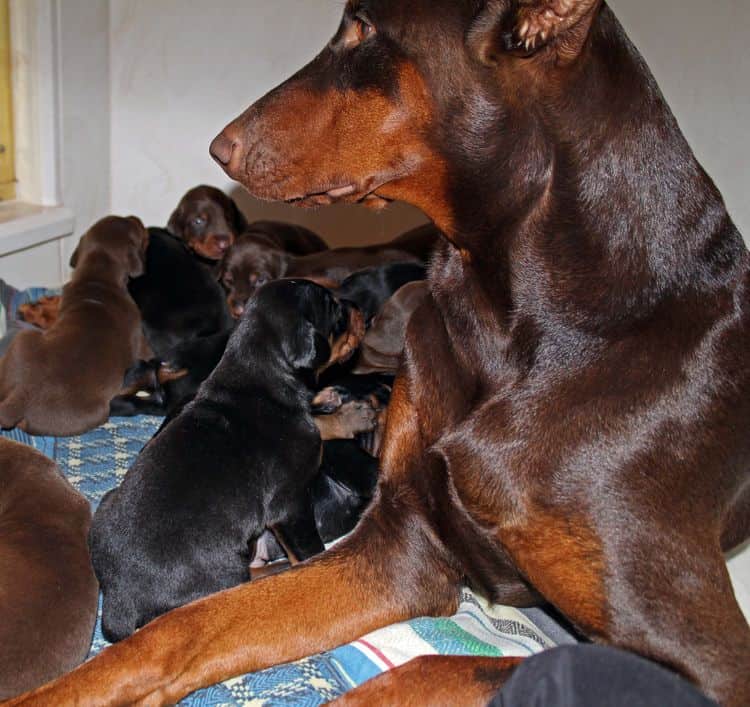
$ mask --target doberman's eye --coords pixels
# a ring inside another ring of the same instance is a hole
[[[196,227],[199,228],[203,227],[206,223],[206,219],[205,218],[200,216],[196,216],[191,220],[191,224]]]
[[[375,28],[367,19],[360,15],[356,15],[354,19],[355,28],[359,42],[363,42],[371,36],[375,34]]]

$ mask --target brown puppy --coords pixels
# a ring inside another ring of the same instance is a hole
[[[33,688],[66,672],[82,662],[89,649],[97,611],[98,586],[89,557],[87,542],[91,513],[87,500],[68,483],[51,460],[27,446],[0,438],[0,701]]]
[[[202,185],[189,190],[183,197],[168,221],[167,229],[175,236],[181,239],[197,254],[210,260],[220,260],[239,234],[245,230],[248,224],[245,217],[231,198],[219,189],[210,186]]]
[[[750,705],[750,629],[735,600],[723,554],[750,537],[750,256],[716,188],[692,153],[652,76],[608,6],[596,0],[348,0],[339,32],[315,60],[229,125],[211,146],[214,156],[257,197],[313,204],[343,199],[378,204],[398,197],[422,208],[447,236],[431,264],[430,297],[410,320],[403,364],[393,389],[376,498],[353,533],[335,548],[289,572],[218,594],[164,616],[128,640],[17,704],[165,704],[213,682],[332,648],[396,620],[455,612],[460,582],[467,580],[493,600],[512,605],[549,601],[592,640],[637,652],[686,676],[725,707]],[[354,694],[349,704],[413,704],[486,705],[514,663],[462,657],[410,664]]]
[[[139,311],[126,289],[128,279],[142,274],[149,234],[136,217],[123,218],[111,216],[99,221],[82,238],[70,262],[75,269],[71,282],[64,287],[59,316],[51,328],[43,332],[27,330],[19,333],[0,362],[0,425],[4,428],[18,427],[31,434],[65,436],[80,434],[101,424],[108,419],[110,401],[121,388],[125,372],[143,353],[143,336]]]
[[[420,263],[420,258],[407,251],[393,247],[392,243],[358,248],[337,248],[320,253],[297,257],[273,247],[256,238],[242,238],[227,253],[221,265],[220,280],[228,292],[227,301],[232,315],[237,318],[241,317],[248,300],[258,288],[267,282],[284,277],[299,277],[312,279],[334,289],[354,272],[379,265],[402,262]],[[414,240],[415,249],[419,249],[424,241],[420,238]]]
[[[303,227],[274,221],[259,221],[249,224],[233,199],[217,188],[204,185],[189,190],[183,197],[169,219],[167,228],[174,235],[180,238],[198,255],[210,260],[220,260],[241,234],[247,233],[269,240],[268,244],[297,255],[304,255],[325,250],[329,247],[317,234]]]
[[[364,374],[377,373],[394,375],[398,372],[403,354],[406,337],[407,327],[412,315],[430,296],[429,284],[423,281],[416,281],[404,285],[388,300],[374,319],[363,340],[356,359],[356,364],[352,372],[356,374]]]

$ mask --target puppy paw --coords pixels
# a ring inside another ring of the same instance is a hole
[[[313,414],[330,414],[340,409],[345,401],[345,390],[338,386],[330,386],[317,393],[311,403],[311,407]]]
[[[360,401],[353,401],[342,406],[337,414],[341,415],[343,426],[348,433],[346,438],[352,438],[358,434],[371,432],[376,429],[378,421],[378,411],[371,406],[368,402]]]

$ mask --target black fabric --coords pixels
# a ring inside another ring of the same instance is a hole
[[[591,645],[564,646],[544,652],[523,662],[503,689],[491,702],[489,707],[716,707],[716,703],[706,697],[684,679],[656,664],[624,651]]]

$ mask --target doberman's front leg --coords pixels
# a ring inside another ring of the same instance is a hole
[[[34,692],[11,701],[9,705],[170,705],[197,689],[241,674],[294,660],[346,643],[385,625],[420,615],[450,614],[456,607],[458,578],[442,560],[422,521],[398,500],[381,498],[352,536],[330,552],[285,573],[228,590],[170,612],[143,628],[130,638],[111,647],[70,674]]]
[[[285,573],[234,588],[169,612],[61,679],[9,703],[19,705],[156,705],[173,703],[196,689],[248,672],[297,659],[344,644],[385,625],[422,615],[450,614],[457,608],[459,575],[422,513],[420,497],[409,487],[408,469],[427,473],[420,461],[424,455],[423,436],[406,386],[396,384],[385,442],[384,484],[355,532],[336,548]]]
[[[510,677],[523,658],[501,658],[462,656],[425,656],[414,659],[402,666],[374,678],[332,703],[332,707],[395,707],[444,707],[448,705],[460,705],[464,707],[485,707]]]
[[[547,517],[533,527],[535,542],[514,540],[514,555],[532,581],[571,621],[598,642],[626,649],[666,666],[684,676],[725,707],[742,707],[750,704],[750,681],[746,667],[750,664],[750,629],[735,599],[718,539],[707,534],[710,524],[696,515],[694,532],[685,533],[665,526],[661,518],[647,520],[637,508],[631,508],[626,525],[611,518],[606,532],[590,533],[591,522]]]

